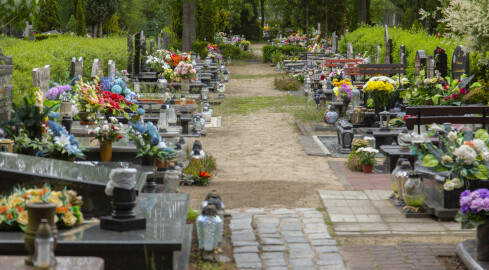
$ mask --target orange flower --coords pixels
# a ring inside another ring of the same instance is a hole
[[[7,221],[8,220],[12,220],[13,218],[12,214],[10,213],[9,212],[6,216]]]
[[[17,206],[19,207],[16,207],[17,212],[21,212],[25,210],[24,209],[22,206]]]
[[[209,178],[210,176],[210,174],[204,171],[201,171],[199,175],[201,177],[205,177]]]
[[[475,144],[471,141],[466,141],[465,140],[464,145],[467,145],[472,148],[475,148]]]
[[[57,207],[56,209],[56,213],[65,213],[69,212],[69,209],[68,208],[63,206],[64,207]]]
[[[0,208],[0,214],[5,214],[8,210],[9,209],[7,205],[2,205]]]
[[[22,198],[27,199],[29,195],[28,193],[24,193],[22,196]]]

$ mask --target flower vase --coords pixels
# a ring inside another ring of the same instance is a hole
[[[25,264],[32,265],[32,257],[35,251],[35,239],[37,231],[42,219],[46,219],[50,227],[52,235],[54,239],[54,244],[53,249],[55,249],[57,244],[57,237],[58,233],[54,218],[55,217],[56,209],[57,205],[53,203],[30,203],[26,205],[26,209],[28,216],[28,222],[24,232],[24,243],[29,255],[25,260]]]
[[[91,112],[80,111],[82,112],[78,112],[78,115],[81,121],[80,122],[81,125],[93,125],[94,123],[90,117]]]
[[[110,162],[112,158],[112,141],[110,140],[102,140],[104,141],[100,142],[100,160],[104,162]]]
[[[342,99],[343,106],[342,107],[342,115],[345,116],[346,116],[347,111],[349,103],[350,103],[350,100],[346,98]]]
[[[362,168],[363,173],[372,173],[373,171],[373,165],[371,164],[364,164],[363,163]]]
[[[167,160],[165,159],[156,158],[155,161],[155,165],[157,169],[157,170],[162,171],[166,171],[168,167],[168,165],[169,165]]]
[[[476,257],[478,261],[489,261],[489,223],[484,223],[484,224],[477,226],[476,248]]]
[[[182,79],[181,84],[181,90],[186,93],[189,93],[190,87],[190,79]]]

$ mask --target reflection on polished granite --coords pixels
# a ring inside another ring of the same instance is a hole
[[[93,270],[104,270],[104,260],[100,258],[92,257],[56,257],[57,265],[51,269],[54,270],[84,270],[88,269]],[[0,256],[0,265],[1,269],[18,270],[34,270],[36,267],[26,265],[24,261],[26,257],[24,256]]]

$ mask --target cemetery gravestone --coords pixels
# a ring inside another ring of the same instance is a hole
[[[419,50],[416,52],[415,61],[415,69],[416,75],[419,75],[421,70],[422,69],[426,66],[427,58],[424,50]]]
[[[147,21],[143,26],[143,31],[146,37],[152,36],[157,37],[158,29],[157,29],[158,27],[156,23],[157,22],[151,21]]]
[[[400,48],[400,64],[407,64],[407,57],[405,51],[405,45],[401,45]]]
[[[163,45],[163,49],[166,50],[167,50],[169,45],[169,41],[168,36],[166,32],[164,32],[162,33]]]
[[[470,62],[469,53],[465,52],[464,50],[464,46],[460,45],[459,44],[454,51],[452,58],[452,79],[460,79],[460,77],[464,74],[469,75],[470,71]]]
[[[150,40],[150,46],[149,55],[153,55],[154,53],[154,40]]]
[[[141,34],[141,71],[146,71],[146,67],[147,45],[146,39],[143,32]]]
[[[140,74],[141,60],[141,33],[136,33],[135,38],[135,45],[134,64],[134,74]]]
[[[435,60],[435,70],[437,70],[439,71],[441,76],[444,77],[448,76],[447,71],[447,56],[446,52],[442,49],[438,47],[434,50]]]
[[[389,39],[388,28],[387,24],[385,24],[384,29],[385,30],[384,37],[384,43],[387,43]]]
[[[71,63],[71,78],[74,79],[73,84],[74,85],[79,79],[83,77],[83,58],[81,57],[78,59],[75,58],[77,57],[73,57]]]
[[[347,48],[347,59],[353,59],[353,48],[352,43],[348,43]]]
[[[427,77],[429,78],[433,78],[435,75],[435,66],[433,56],[429,56],[428,58],[427,65]]]
[[[337,53],[337,37],[336,32],[333,32],[332,39],[332,45],[333,53]]]
[[[41,68],[37,68],[33,69],[33,85],[34,87],[38,87],[42,92],[46,92],[48,90],[50,77],[50,67],[51,66],[47,65],[45,67]]]
[[[0,122],[2,122],[10,120],[11,109],[12,97],[12,86],[11,81],[13,70],[12,57],[4,56],[2,51],[0,48]]]
[[[378,45],[376,49],[375,62],[376,64],[380,64],[380,59],[381,47]]]
[[[392,39],[390,39],[385,43],[384,60],[384,64],[392,64]]]
[[[134,62],[133,63],[134,51],[134,47],[133,42],[132,35],[128,35],[127,39],[128,55],[128,59],[127,72],[130,74],[132,74],[133,70],[133,66]]]
[[[109,60],[108,65],[108,76],[110,79],[114,79],[115,77],[116,68],[115,63],[113,60]]]
[[[92,79],[96,79],[94,78],[97,77],[100,79],[103,78],[104,74],[103,73],[103,64],[101,60],[97,59],[95,59],[92,65],[92,69],[91,74]]]

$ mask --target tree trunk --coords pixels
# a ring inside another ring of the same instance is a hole
[[[325,7],[324,20],[325,34],[329,33],[328,32],[328,0],[325,0]],[[328,42],[327,40],[326,42]]]
[[[309,42],[309,1],[307,1],[306,8],[306,44],[307,42],[306,47]]]
[[[365,0],[358,0],[358,23],[361,24],[362,22],[365,23],[367,22],[367,1]]]
[[[99,28],[100,32],[100,33],[99,37],[102,38],[103,38],[103,22],[100,22],[100,30]]]
[[[92,26],[92,37],[95,38],[97,37],[97,32],[98,34],[97,30],[98,30],[97,26],[99,25],[96,24]]]
[[[261,18],[262,16],[261,23],[262,30],[265,26],[265,0],[260,0],[261,10]]]

